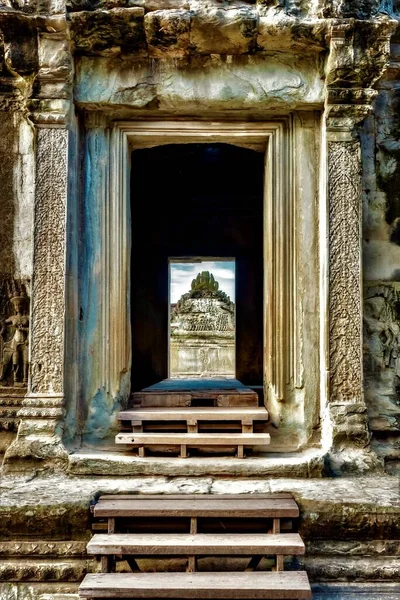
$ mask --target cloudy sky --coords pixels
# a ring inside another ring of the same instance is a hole
[[[208,271],[213,274],[215,279],[219,284],[219,288],[229,296],[234,303],[235,299],[235,265],[234,261],[200,261],[195,263],[187,262],[170,262],[170,269],[171,293],[171,303],[176,303],[182,295],[190,290],[192,280],[196,278],[197,274],[203,271]]]

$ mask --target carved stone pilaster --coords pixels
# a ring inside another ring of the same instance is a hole
[[[21,418],[17,438],[6,452],[4,466],[6,471],[60,467],[68,456],[61,440],[64,409],[64,347],[65,293],[65,256],[68,134],[66,129],[57,127],[39,127],[37,131],[35,215],[34,236],[34,271],[32,285],[31,314],[30,367],[28,392],[18,413]]]
[[[379,463],[369,449],[370,436],[367,423],[367,413],[363,389],[362,326],[362,258],[361,249],[362,229],[361,150],[357,127],[372,110],[372,103],[377,93],[373,88],[374,83],[381,77],[389,62],[389,41],[396,24],[388,18],[377,21],[338,20],[334,22],[328,36],[330,49],[326,71],[326,106],[325,110],[327,171],[327,235],[328,239],[327,324],[326,340],[327,372],[328,428],[332,470],[336,472],[344,472],[352,469],[356,464],[359,471],[377,467]]]
[[[330,399],[336,401],[360,401],[362,397],[362,370],[361,333],[362,329],[361,312],[361,191],[360,168],[360,149],[358,141],[328,141],[328,183],[329,205],[329,347],[330,374],[329,381]]]
[[[380,461],[369,450],[370,435],[367,420],[367,409],[364,398],[363,381],[362,330],[362,283],[361,226],[362,220],[361,205],[361,151],[359,141],[343,128],[339,131],[328,130],[327,153],[328,166],[327,170],[329,251],[328,256],[328,391],[328,403],[331,442],[330,465],[333,473],[340,474],[354,470],[361,472],[381,467]]]

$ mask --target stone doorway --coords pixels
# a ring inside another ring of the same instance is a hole
[[[86,214],[98,216],[90,220],[94,234],[86,237],[86,268],[82,281],[89,282],[80,295],[80,307],[91,325],[79,333],[80,362],[78,370],[86,376],[80,377],[80,392],[69,396],[67,411],[72,430],[76,421],[76,410],[83,410],[80,419],[85,429],[84,439],[90,442],[113,436],[116,429],[118,409],[130,406],[130,394],[167,377],[167,333],[164,338],[163,362],[151,362],[147,373],[142,369],[134,346],[138,338],[134,325],[135,313],[133,291],[141,288],[134,272],[135,251],[143,241],[147,246],[146,261],[151,262],[153,247],[149,240],[156,240],[154,224],[151,220],[147,223],[136,213],[133,203],[139,192],[142,166],[139,160],[142,151],[161,152],[163,147],[182,147],[186,152],[191,145],[224,144],[235,151],[245,149],[263,161],[263,207],[259,224],[263,232],[263,319],[259,334],[263,336],[262,357],[264,404],[270,416],[274,436],[270,448],[285,452],[307,446],[318,425],[320,405],[319,380],[320,325],[319,316],[320,297],[317,284],[319,275],[318,233],[317,172],[315,161],[319,122],[318,113],[296,115],[264,122],[145,121],[109,122],[104,116],[94,112],[86,117],[88,157],[102,149],[102,164],[87,161],[85,200]],[[157,313],[168,323],[168,257],[184,255],[180,250],[169,249],[165,254],[164,267],[152,278],[163,291]],[[191,250],[190,255],[236,256],[234,251]],[[162,172],[153,161],[146,180],[151,183],[160,178]],[[161,204],[157,195],[152,205],[145,205],[151,217],[156,216],[154,207]],[[237,368],[236,378],[243,382],[247,381]],[[169,206],[163,189],[163,206]],[[81,408],[73,401],[82,397]],[[230,164],[229,178],[236,173]],[[244,173],[246,165],[243,160],[239,166]],[[248,323],[254,321],[252,311]],[[162,370],[154,375],[155,367]],[[91,244],[94,239],[101,244]],[[312,288],[316,293],[307,293]]]
[[[132,391],[136,392],[169,377],[169,266],[171,257],[217,257],[222,260],[234,257],[236,268],[236,378],[247,386],[256,386],[261,392],[263,379],[263,234],[264,152],[223,143],[180,143],[135,150],[132,155],[131,188],[132,241],[131,302],[132,334]]]

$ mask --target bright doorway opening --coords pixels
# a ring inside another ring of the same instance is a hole
[[[235,325],[236,321],[235,306],[235,260],[231,258],[190,258],[172,258],[169,262],[170,315],[169,320],[169,378],[234,378],[236,374],[235,365]]]

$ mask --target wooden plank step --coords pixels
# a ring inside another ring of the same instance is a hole
[[[189,419],[196,421],[242,421],[251,422],[255,420],[268,421],[268,413],[264,407],[256,408],[234,407],[227,408],[215,407],[208,408],[176,407],[168,407],[166,408],[141,408],[119,412],[118,419],[122,421],[129,421],[133,422],[142,421],[150,421],[154,420],[161,421],[185,421]]]
[[[293,498],[283,497],[254,497],[246,494],[241,497],[229,498],[225,495],[200,495],[196,497],[191,496],[187,498],[182,495],[179,499],[175,497],[171,498],[167,495],[148,497],[144,495],[130,496],[110,496],[101,497],[94,508],[94,517],[208,517],[212,518],[221,517],[278,518],[276,517],[291,518],[299,516],[299,509]]]
[[[302,600],[311,598],[311,591],[307,575],[304,571],[287,571],[285,572],[224,572],[166,573],[113,573],[91,574],[86,575],[79,587],[79,597],[84,598],[117,598],[148,599],[221,600],[235,599],[250,600]]]
[[[283,555],[303,555],[305,550],[303,541],[298,533],[278,534],[197,534],[193,535],[185,534],[118,534],[95,534],[87,545],[87,553],[97,555],[132,554],[138,556],[148,555],[167,556],[190,555],[223,555],[228,556],[241,555],[245,556],[278,554]]]
[[[148,494],[144,493],[138,494],[134,492],[130,494],[120,494],[118,493],[110,495],[106,494],[99,497],[99,501],[120,499],[145,500],[192,500],[211,499],[212,501],[221,500],[231,500],[235,499],[252,501],[255,499],[275,499],[280,498],[293,499],[293,495],[289,492],[258,493],[228,494],[216,494],[212,495],[196,494]]]
[[[212,434],[206,433],[155,433],[149,432],[125,433],[123,432],[116,435],[115,440],[117,444],[122,444],[138,446],[163,445],[185,445],[189,447],[198,446],[228,446],[245,445],[249,446],[262,445],[266,445],[270,443],[270,435],[266,433],[216,433]]]

